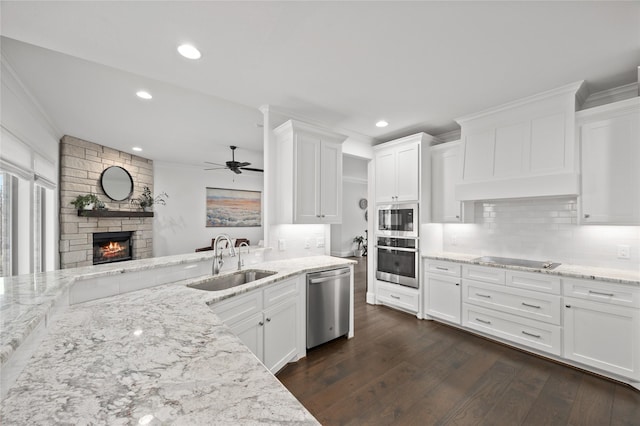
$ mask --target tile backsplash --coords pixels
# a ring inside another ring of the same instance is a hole
[[[443,229],[443,249],[447,251],[473,254],[557,261],[565,263],[633,270],[640,270],[640,226],[579,226],[577,218],[577,203],[575,198],[539,198],[535,199],[483,201],[475,203],[475,224],[446,224]],[[630,246],[630,259],[618,259],[618,245]]]

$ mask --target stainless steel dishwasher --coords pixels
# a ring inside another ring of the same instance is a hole
[[[333,339],[347,334],[349,329],[350,283],[350,268],[343,268],[307,274],[307,348],[312,348]]]

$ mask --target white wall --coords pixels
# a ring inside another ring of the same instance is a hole
[[[577,224],[577,203],[575,198],[542,198],[538,199],[508,200],[477,202],[475,208],[475,224],[444,224],[443,229],[443,247],[445,251],[473,254],[557,261],[561,263],[603,267],[638,271],[640,266],[640,226],[581,226]],[[630,245],[630,259],[617,259],[617,245]]]
[[[237,175],[228,170],[212,171],[205,171],[203,166],[189,166],[155,161],[154,166],[154,193],[166,192],[169,196],[165,206],[156,206],[153,230],[153,253],[154,257],[194,252],[196,248],[210,245],[212,238],[221,233],[226,233],[232,238],[248,238],[253,246],[263,239],[263,227],[206,227],[206,187],[263,191],[263,178],[261,173],[247,172]],[[255,167],[260,168],[258,162],[253,158],[246,157]]]
[[[343,155],[343,219],[341,224],[331,225],[331,255],[342,257],[352,256],[357,246],[353,241],[353,238],[360,235],[366,237],[367,222],[364,216],[365,211],[359,208],[359,199],[367,199],[367,172],[368,160],[347,155]]]

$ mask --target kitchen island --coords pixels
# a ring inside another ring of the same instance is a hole
[[[202,278],[193,278],[71,305],[60,309],[54,324],[40,341],[32,356],[3,400],[0,414],[3,424],[36,424],[53,423],[86,424],[274,424],[282,423],[317,424],[315,420],[213,312],[208,304],[303,273],[346,265],[353,261],[323,256],[262,263],[252,266],[274,271],[276,275],[225,291],[208,292],[186,287]],[[68,290],[78,278],[67,270],[52,272],[53,277],[44,277],[52,290],[49,295],[34,295],[30,310],[22,297],[20,304],[25,311],[47,312],[45,318],[64,303],[60,298],[68,297]],[[124,275],[139,268],[151,270],[150,261],[133,261],[129,270],[124,264],[100,269],[82,268],[84,273],[112,275],[119,267]],[[15,294],[27,292],[26,277],[5,279],[3,285]],[[33,314],[20,316],[6,329],[14,335],[33,326],[19,318],[34,318]],[[179,264],[193,262],[194,254],[165,260]],[[197,260],[206,261],[207,255],[197,255]],[[5,299],[4,304],[10,308],[12,303]]]

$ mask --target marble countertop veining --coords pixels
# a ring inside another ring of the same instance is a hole
[[[636,271],[597,267],[580,265],[562,264],[553,270],[529,268],[520,266],[502,265],[475,260],[481,255],[449,252],[425,253],[422,257],[427,259],[449,261],[515,270],[541,273],[579,279],[597,280],[614,283],[640,286],[640,269]]]
[[[206,304],[302,273],[352,264],[354,261],[324,256],[317,256],[262,263],[254,267],[279,272],[272,277],[222,292],[207,292],[189,288],[185,285],[196,280],[185,280],[70,306],[61,314],[7,394],[0,407],[0,414],[3,424],[135,424],[149,420],[149,424],[318,424],[315,420],[211,310]],[[24,303],[32,301],[32,307],[43,311],[56,304],[55,295],[60,294],[80,271],[65,270],[41,276],[50,290],[25,291]],[[35,284],[23,278],[13,282],[12,289],[19,293],[21,286]]]

